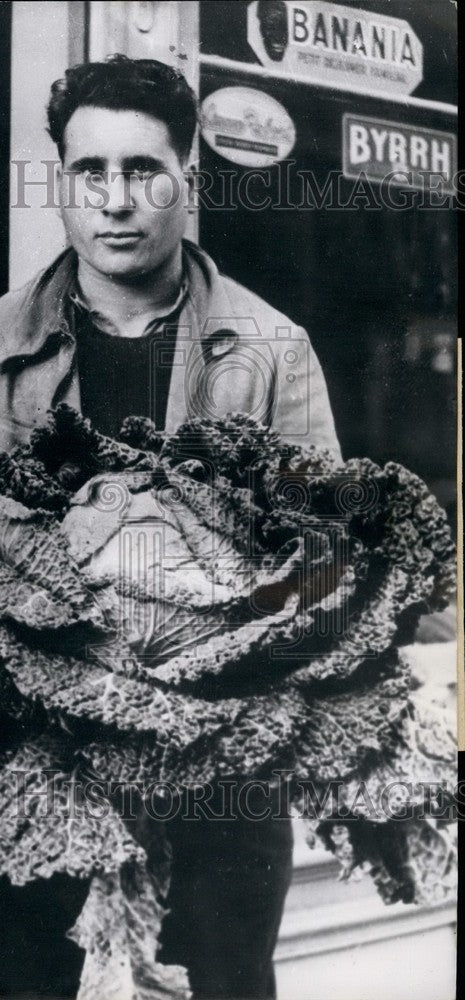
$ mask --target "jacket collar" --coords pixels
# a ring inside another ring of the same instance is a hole
[[[30,287],[23,305],[15,333],[15,353],[3,359],[2,366],[6,369],[13,363],[25,358],[40,355],[50,345],[50,339],[58,345],[68,342],[74,344],[74,334],[70,320],[70,296],[76,287],[77,265],[77,255],[73,248],[66,248]],[[225,293],[215,264],[207,254],[189,240],[183,240],[187,285],[187,295],[179,320],[180,325],[188,326],[193,339],[201,341],[207,352],[220,354],[230,350],[238,336],[237,331],[230,328],[230,320],[225,329],[225,317],[229,317],[231,309],[229,299]]]
[[[180,326],[184,322],[188,329],[188,335],[194,340],[201,342],[205,358],[225,353],[233,347],[239,335],[239,331],[230,297],[226,293],[224,283],[212,259],[196,245],[185,239],[183,246],[185,252],[186,270],[188,281],[188,293],[186,307],[180,318]]]
[[[73,340],[68,319],[68,293],[75,280],[77,258],[73,250],[67,249],[44,271],[27,286],[18,312],[14,319],[14,329],[10,335],[10,342],[14,344],[14,352],[4,354],[1,362],[0,369],[6,371],[30,357],[40,356],[62,343]]]

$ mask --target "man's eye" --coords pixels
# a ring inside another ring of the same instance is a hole
[[[83,172],[85,177],[92,181],[94,183],[106,183],[107,176],[107,172],[101,170],[91,169],[87,169]]]

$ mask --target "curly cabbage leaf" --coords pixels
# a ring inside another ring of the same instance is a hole
[[[86,902],[74,927],[68,932],[68,936],[86,951],[86,955],[77,1000],[122,1000],[127,997],[133,1000],[189,1000],[191,995],[186,972],[181,966],[170,966],[159,963],[154,956],[164,913],[163,907],[156,897],[151,879],[144,864],[125,864],[117,874],[94,877]],[[166,890],[167,886],[161,877],[161,886]]]
[[[145,783],[166,779],[177,785],[201,786],[222,777],[270,779],[280,769],[292,771],[296,798],[300,781],[342,782],[348,804],[357,781],[366,780],[374,797],[392,774],[450,774],[452,765],[426,738],[413,707],[409,668],[398,650],[411,641],[420,615],[446,606],[455,587],[454,551],[445,515],[422,481],[394,462],[382,468],[365,458],[338,465],[328,451],[286,446],[278,435],[240,414],[218,421],[189,421],[173,435],[160,435],[149,422],[137,417],[126,420],[118,442],[102,436],[69,407],[59,406],[33,434],[30,444],[0,458],[0,703],[4,735],[1,780],[4,790],[2,869],[19,883],[59,871],[95,880],[75,933],[88,953],[80,1000],[97,993],[104,999],[123,987],[136,996],[184,996],[181,974],[159,971],[151,949],[162,916],[158,901],[151,898],[142,870],[142,847],[122,821],[113,798],[104,821],[65,819],[66,784],[89,774],[100,780]],[[366,862],[385,899],[423,900],[443,878],[448,886],[453,864],[443,821],[416,815],[392,828],[394,819],[366,816],[360,806],[343,828],[322,807],[318,830],[349,870]],[[7,791],[13,771],[28,771],[24,786],[30,801],[40,803],[40,776],[53,769],[59,807],[52,820],[33,810],[22,827],[12,815]]]

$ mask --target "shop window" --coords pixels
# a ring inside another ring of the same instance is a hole
[[[257,116],[264,93],[279,103],[295,129],[295,142],[286,162],[256,169],[246,188],[245,176],[250,167],[236,163],[227,145],[201,140],[200,163],[210,186],[200,204],[199,240],[222,270],[258,293],[307,329],[325,371],[344,457],[368,454],[376,461],[397,460],[412,468],[428,482],[443,503],[451,505],[455,489],[455,322],[457,273],[455,219],[452,211],[419,210],[397,211],[391,207],[318,208],[315,201],[333,173],[339,176],[339,194],[344,205],[355,183],[343,174],[343,119],[346,114],[390,122],[406,134],[453,136],[457,128],[454,108],[436,103],[455,98],[454,12],[439,16],[428,3],[402,4],[403,16],[412,24],[424,47],[424,78],[416,91],[424,100],[410,104],[373,93],[355,93],[295,80],[281,72],[281,61],[264,72],[247,39],[247,2],[233,3],[200,3],[200,99],[231,87],[250,88]],[[301,177],[310,174],[313,191],[307,200]],[[373,6],[367,1],[352,5],[366,10]],[[393,1],[388,12],[400,17]],[[445,38],[440,55],[437,39]],[[272,141],[263,132],[264,146]]]

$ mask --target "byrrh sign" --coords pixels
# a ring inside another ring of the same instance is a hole
[[[342,123],[343,172],[346,177],[357,178],[363,173],[368,180],[380,183],[389,178],[391,184],[424,189],[430,175],[442,178],[442,192],[454,194],[454,178],[457,171],[457,137],[451,133],[348,113],[344,113]]]
[[[333,84],[349,89],[362,87],[367,93],[385,91],[410,94],[423,79],[423,46],[407,21],[385,15],[379,12],[370,12],[319,0],[255,0],[248,8],[248,41],[262,64],[276,71],[283,70],[303,79],[317,83]]]

